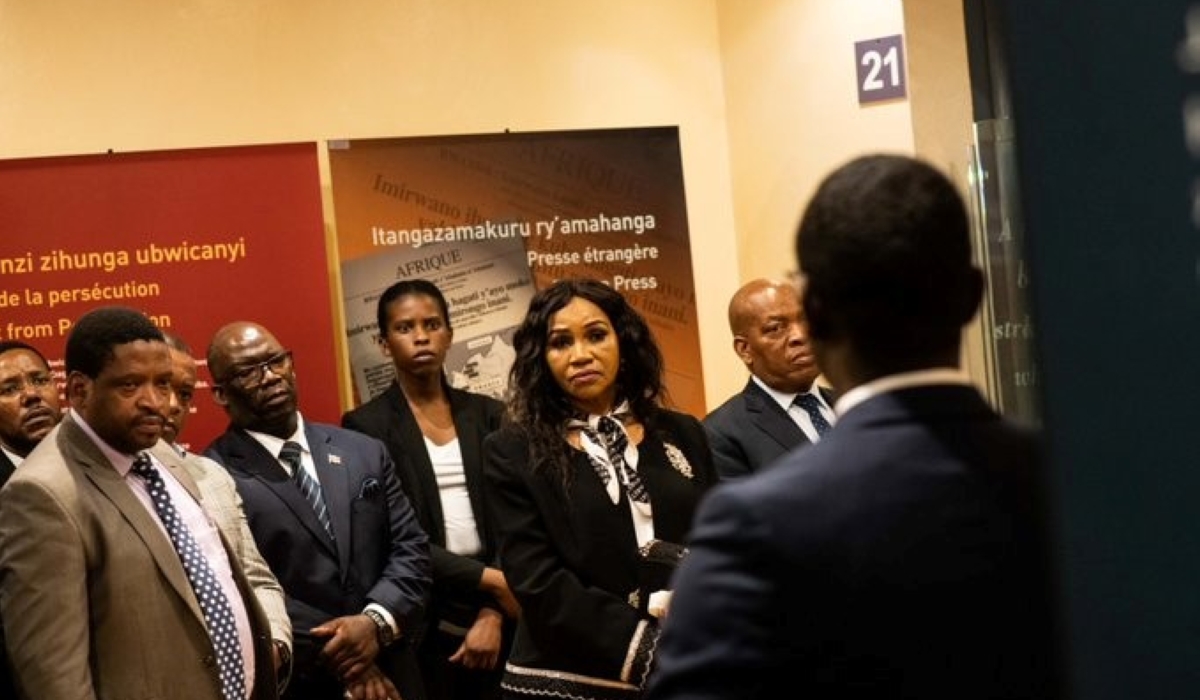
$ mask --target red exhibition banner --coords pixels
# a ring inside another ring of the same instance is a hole
[[[20,340],[39,348],[51,361],[61,381],[65,339],[74,320],[92,308],[119,304],[143,311],[162,328],[174,332],[190,344],[201,365],[195,411],[181,442],[200,451],[227,425],[225,414],[212,400],[204,357],[211,335],[228,321],[247,320],[262,323],[295,353],[302,411],[311,421],[338,422],[341,409],[331,290],[316,143],[41,158],[0,162],[0,340]]]

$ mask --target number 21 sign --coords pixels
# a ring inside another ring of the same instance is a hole
[[[903,40],[902,34],[855,42],[855,55],[857,67],[858,99],[860,104],[905,97],[906,89]]]

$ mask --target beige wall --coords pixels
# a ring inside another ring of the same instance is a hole
[[[734,212],[738,250],[738,278],[722,279],[720,294],[727,299],[742,282],[757,277],[779,277],[796,268],[793,239],[801,211],[818,183],[832,168],[857,155],[876,150],[913,153],[913,138],[909,101],[899,100],[859,106],[854,45],[857,41],[904,33],[902,0],[717,0],[727,106]],[[749,375],[734,356],[724,317],[704,316],[712,326],[724,325],[725,337],[721,345],[732,369],[715,376],[705,355],[709,395],[726,397],[740,389]]]
[[[853,155],[872,150],[915,151],[912,99],[864,107],[857,104],[853,42],[906,31],[902,0],[503,0],[108,0],[0,0],[0,158],[351,138],[660,125],[680,126],[708,404],[714,406],[745,383],[745,370],[732,353],[725,320],[725,302],[742,281],[759,275],[779,275],[792,268],[791,236],[802,205],[824,172]]]
[[[758,1],[718,0],[730,140],[735,219],[740,245],[738,266],[743,277],[783,274],[794,268],[793,236],[801,210],[820,179],[836,166],[854,156],[877,150],[912,153],[913,141],[909,102],[905,99],[859,106],[854,45],[857,41],[904,33],[901,0],[857,0],[851,3],[822,0]]]

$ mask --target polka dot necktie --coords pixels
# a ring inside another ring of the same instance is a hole
[[[330,518],[324,499],[320,483],[303,468],[301,457],[302,447],[294,441],[287,441],[283,446],[279,455],[279,459],[287,464],[292,470],[293,479],[304,497],[312,507],[319,521],[332,541],[336,542]]]
[[[182,562],[185,572],[201,608],[216,655],[222,695],[225,700],[246,700],[245,673],[242,653],[232,607],[197,543],[171,501],[161,474],[145,453],[138,453],[132,468],[132,472],[143,479],[159,517]]]
[[[818,398],[811,393],[803,393],[796,396],[793,403],[802,409],[808,414],[819,437],[823,437],[831,428],[830,424],[825,418],[820,409],[820,402]]]

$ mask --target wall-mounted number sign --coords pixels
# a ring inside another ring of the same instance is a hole
[[[905,63],[902,34],[855,42],[855,57],[857,66],[858,100],[860,104],[906,97]]]

